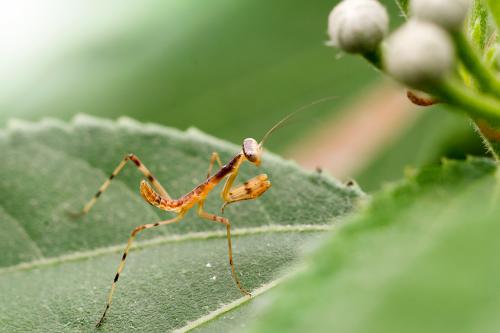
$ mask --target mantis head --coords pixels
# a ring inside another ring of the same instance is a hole
[[[261,162],[261,158],[263,149],[262,150],[262,145],[258,143],[255,139],[251,138],[247,138],[243,140],[242,148],[243,154],[244,154],[248,161],[249,161],[257,166],[259,166]]]

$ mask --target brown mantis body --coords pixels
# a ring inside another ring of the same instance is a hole
[[[217,153],[213,152],[206,180],[178,199],[172,199],[167,192],[143,163],[133,153],[125,156],[110,176],[102,185],[94,196],[84,207],[81,213],[87,214],[100,196],[109,186],[113,178],[117,176],[127,163],[130,160],[148,180],[152,186],[143,180],[140,185],[140,192],[143,198],[150,204],[160,209],[176,213],[178,215],[171,219],[154,223],[141,225],[135,228],[131,233],[124,251],[110,290],[105,310],[97,324],[99,327],[103,322],[107,312],[111,305],[117,282],[125,264],[128,253],[137,234],[146,229],[178,222],[182,219],[187,211],[197,205],[197,212],[200,217],[225,225],[227,234],[229,262],[233,279],[242,293],[246,295],[252,296],[241,284],[236,274],[232,253],[231,236],[230,230],[232,226],[227,218],[206,212],[203,207],[207,196],[222,180],[227,179],[221,194],[224,203],[222,209],[227,205],[238,201],[254,199],[260,196],[272,186],[266,174],[261,174],[236,187],[232,187],[237,176],[241,165],[245,161],[249,161],[257,166],[261,163],[262,145],[249,138],[244,140],[242,150],[231,159],[227,164],[223,166]],[[217,161],[220,167],[214,175],[210,175],[213,165]]]

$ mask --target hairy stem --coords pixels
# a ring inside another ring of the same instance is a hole
[[[460,82],[448,80],[434,86],[429,91],[443,101],[449,104],[465,111],[474,121],[478,129],[483,140],[497,161],[499,160],[500,152],[500,101],[487,95],[480,95],[469,89]]]
[[[473,119],[478,118],[486,120],[495,127],[500,125],[500,101],[497,100],[487,95],[475,93],[476,92],[470,90],[463,84],[455,80],[446,80],[430,87],[429,92],[438,97],[443,101],[453,106],[459,107],[468,113]]]
[[[488,93],[500,98],[500,81],[493,71],[486,67],[477,51],[472,46],[465,35],[461,32],[452,34],[454,40],[457,48],[457,53],[462,62],[472,76],[474,76],[480,88],[483,92]]]

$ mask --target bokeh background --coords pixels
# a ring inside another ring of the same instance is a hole
[[[485,151],[467,120],[459,115],[441,110],[439,106],[425,109],[413,107],[404,97],[405,91],[385,79],[360,58],[342,55],[336,50],[325,46],[327,15],[337,1],[231,0],[144,0],[76,1],[51,0],[47,1],[1,1],[0,7],[0,126],[4,127],[13,118],[35,121],[49,116],[69,120],[78,112],[109,118],[128,116],[141,121],[158,123],[183,129],[193,126],[220,138],[237,143],[249,136],[260,138],[271,125],[297,108],[327,97],[338,97],[315,105],[273,136],[268,145],[269,149],[297,161],[308,168],[319,168],[342,179],[355,178],[366,191],[373,191],[388,181],[401,178],[404,169],[438,162],[442,156],[462,158],[467,154],[482,155]],[[393,25],[398,25],[398,12],[392,0],[385,0]]]

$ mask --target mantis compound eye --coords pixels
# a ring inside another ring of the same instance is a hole
[[[243,140],[242,148],[243,152],[246,157],[250,162],[255,163],[260,163],[261,148],[260,146],[255,139],[251,138],[247,138]]]

